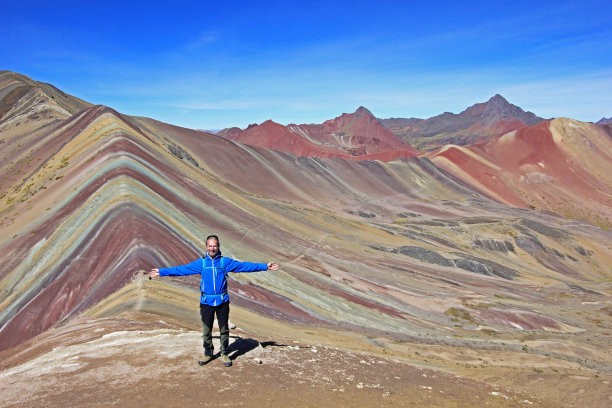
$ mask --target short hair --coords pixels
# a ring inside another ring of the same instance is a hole
[[[211,235],[207,236],[205,243],[206,242],[207,244],[208,240],[212,239],[216,240],[218,245],[220,245],[220,242],[218,236],[213,234],[214,235]]]

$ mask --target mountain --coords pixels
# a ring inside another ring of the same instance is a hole
[[[0,71],[0,119],[0,124],[5,129],[12,124],[14,126],[21,122],[41,124],[64,119],[90,106],[90,104],[75,97],[66,94],[52,85],[34,81],[28,77],[20,74],[8,71]]]
[[[553,212],[570,219],[578,218],[607,229],[611,227],[612,209],[610,202],[612,186],[603,174],[612,174],[612,141],[609,128],[564,118],[559,118],[511,132],[482,144],[467,146],[446,146],[430,155],[434,163],[485,194],[509,205],[525,208],[535,208]]]
[[[535,125],[545,120],[510,103],[500,95],[496,94],[486,102],[473,105],[458,114],[447,112],[428,119],[400,119],[396,118],[388,119],[382,119],[381,124],[422,151],[430,151],[447,144],[466,145],[488,141],[496,137],[525,126]]]
[[[608,198],[612,195],[610,160],[611,127],[560,118],[517,130],[478,145],[446,147],[428,154],[388,162],[307,157],[244,144],[205,132],[182,128],[151,119],[124,115],[107,106],[85,104],[83,109],[56,108],[59,115],[45,119],[24,113],[19,120],[12,115],[30,102],[30,113],[53,105],[54,98],[31,100],[27,94],[8,100],[11,73],[0,75],[0,105],[7,107],[0,123],[0,400],[3,406],[36,406],[165,405],[198,406],[213,393],[243,406],[317,404],[419,406],[522,406],[552,407],[607,406],[612,362],[609,353],[610,269],[612,253]],[[229,373],[217,360],[202,368],[195,363],[201,354],[198,277],[145,279],[150,268],[188,263],[201,256],[206,235],[220,234],[223,254],[240,260],[279,262],[282,270],[229,275],[234,365]],[[353,114],[336,119],[351,131],[364,120]],[[47,85],[32,81],[32,91],[44,93]],[[231,375],[233,380],[219,388],[219,380]],[[569,209],[564,216],[553,197]],[[80,101],[68,94],[65,101]]]
[[[345,114],[321,124],[308,124],[284,126],[269,120],[261,124],[253,124],[243,130],[235,127],[222,130],[216,134],[242,143],[291,153],[299,156],[314,157],[338,157],[347,159],[388,161],[401,157],[411,157],[420,153],[433,150],[447,144],[466,145],[485,142],[516,129],[541,123],[545,120],[512,104],[498,94],[486,102],[473,105],[459,114],[445,113],[428,119],[408,118],[377,119],[367,108],[359,107],[355,113]]]
[[[598,121],[597,124],[611,124],[612,122],[612,117],[608,118],[603,117],[603,118]]]
[[[228,128],[222,129],[214,133],[217,135],[227,138],[229,138],[239,135],[242,131],[243,130],[237,127],[232,127]]]
[[[364,160],[380,160],[387,161],[400,157],[413,157],[418,153],[414,148],[383,127],[378,119],[374,117],[370,111],[363,107],[359,107],[353,114],[344,114],[322,124],[282,125],[269,120],[259,125],[255,124],[248,127],[243,131],[236,128],[225,129],[217,134],[238,142],[253,146],[265,147],[275,150],[291,153],[297,156],[328,158],[334,157],[347,159]]]

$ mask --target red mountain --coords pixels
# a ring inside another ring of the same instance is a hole
[[[612,211],[609,198],[612,193],[612,188],[606,176],[612,173],[612,142],[609,125],[599,125],[581,122],[566,118],[558,118],[532,126],[524,127],[484,143],[467,146],[448,145],[433,153],[431,157],[434,163],[481,192],[503,203],[519,207],[548,210],[569,218],[580,218],[605,228],[609,228]]]
[[[360,160],[373,159],[388,161],[400,157],[411,157],[416,156],[418,152],[409,144],[384,127],[372,113],[364,107],[359,107],[355,113],[342,115],[334,119],[326,121],[322,124],[282,125],[269,120],[259,125],[252,125],[244,130],[240,131],[235,128],[226,129],[218,133],[226,138],[246,144],[291,153],[297,156],[318,157],[336,157]]]

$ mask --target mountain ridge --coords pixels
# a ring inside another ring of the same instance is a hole
[[[496,94],[486,102],[473,104],[458,114],[448,112],[426,119],[382,119],[381,123],[422,151],[429,151],[434,150],[446,144],[466,145],[484,142],[525,126],[533,126],[546,120],[530,112],[526,112],[519,107],[508,102],[503,96]]]
[[[375,157],[387,157],[394,158],[415,156],[418,151],[383,127],[378,119],[367,109],[360,106],[354,113],[350,114],[345,113],[333,119],[328,120],[320,124],[290,124],[285,126],[269,120],[258,125],[254,124],[243,130],[235,128],[225,129],[217,134],[232,140],[254,146],[264,147],[286,152],[301,156],[328,158],[333,157],[349,159],[366,160]]]
[[[599,124],[612,124],[612,117],[608,118],[603,117],[597,122],[595,123]]]
[[[321,124],[290,124],[284,127],[270,119],[260,124],[252,124],[243,130],[235,127],[223,129],[216,134],[250,145],[265,147],[305,156],[318,157],[338,157],[368,160],[372,152],[380,154],[386,149],[388,160],[410,156],[405,154],[394,156],[393,151],[403,151],[418,154],[436,149],[446,144],[468,145],[487,141],[522,127],[535,125],[546,120],[509,103],[501,94],[496,94],[486,102],[473,104],[458,114],[448,112],[426,119],[406,118],[378,119],[364,106],[358,107],[354,113],[344,113]],[[378,128],[378,125],[390,130],[396,138]],[[347,136],[355,142],[343,145]]]

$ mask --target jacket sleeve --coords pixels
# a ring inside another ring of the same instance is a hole
[[[248,272],[267,271],[267,263],[240,262],[230,258],[224,257],[225,267],[226,272]]]
[[[159,268],[159,276],[181,276],[195,274],[201,274],[202,270],[202,259],[200,258],[188,264],[184,265],[166,268]]]

